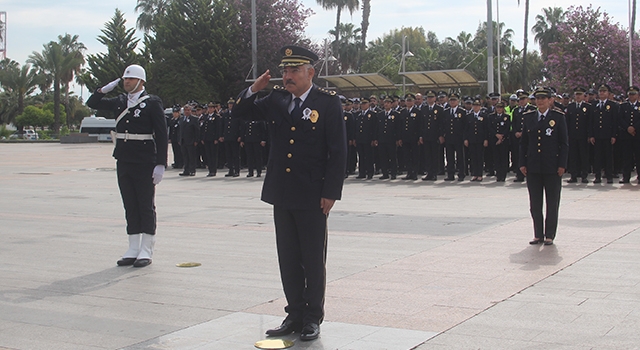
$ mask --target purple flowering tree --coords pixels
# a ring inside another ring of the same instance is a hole
[[[297,44],[309,46],[309,42],[304,36],[304,31],[307,25],[307,20],[314,12],[310,9],[304,7],[299,0],[256,0],[256,12],[258,67],[258,75],[262,74],[266,69],[271,69],[272,74],[278,75],[277,68],[281,57],[278,49],[286,45]],[[242,44],[243,50],[237,63],[240,70],[247,74],[251,68],[252,63],[251,50],[251,1],[241,0],[233,0],[234,5],[239,13],[239,22],[242,33]]]
[[[629,82],[628,31],[623,29],[619,23],[613,23],[611,18],[606,12],[602,12],[597,8],[569,7],[566,13],[566,21],[558,25],[559,34],[559,40],[550,45],[550,52],[545,63],[547,71],[545,75],[550,79],[549,84],[557,88],[561,91],[569,91],[578,86],[588,88],[595,84],[608,83],[615,92],[625,92]],[[640,79],[640,40],[635,39],[632,46],[633,72],[633,81],[635,85]]]

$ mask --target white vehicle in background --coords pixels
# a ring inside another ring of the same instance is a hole
[[[110,132],[115,131],[116,121],[115,119],[107,119],[103,117],[98,117],[92,116],[83,118],[80,128],[80,133],[86,133],[90,136],[97,136],[99,141],[112,141]]]
[[[32,140],[36,140],[40,139],[38,134],[35,130],[31,129],[26,129],[21,132],[17,131],[10,135],[9,139],[19,139]]]

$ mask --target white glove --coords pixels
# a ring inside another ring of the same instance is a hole
[[[102,94],[103,93],[105,94],[111,92],[118,84],[120,82],[121,78],[119,78],[115,80],[104,86],[100,89]]]
[[[165,170],[165,166],[163,165],[156,165],[153,171],[153,175],[152,176],[153,180],[153,184],[156,185],[160,183],[163,177]]]

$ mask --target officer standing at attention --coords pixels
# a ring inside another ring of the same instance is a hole
[[[402,149],[406,167],[407,174],[402,180],[417,180],[417,176],[420,160],[419,146],[418,142],[419,138],[419,124],[422,118],[420,109],[415,104],[415,95],[411,93],[408,93],[405,98],[407,107],[400,112],[400,125],[398,139],[399,137],[398,146]]]
[[[377,114],[377,134],[374,141],[374,145],[379,148],[380,166],[383,175],[378,179],[388,179],[395,180],[397,175],[397,153],[399,118],[399,113],[392,108],[392,100],[390,96],[383,99],[383,105],[384,109]]]
[[[508,156],[509,146],[508,142],[509,138],[509,134],[511,127],[511,122],[509,117],[505,112],[505,107],[504,102],[500,101],[495,106],[495,112],[489,116],[489,145],[492,149],[494,169],[496,174],[496,182],[504,182],[509,168],[509,161]]]
[[[184,117],[180,126],[181,133],[180,140],[183,157],[184,167],[184,171],[178,175],[183,176],[195,176],[196,171],[197,159],[196,160],[197,155],[196,148],[200,139],[200,127],[198,118],[192,115],[192,105],[188,104],[183,107]]]
[[[571,176],[567,183],[576,183],[578,176],[582,178],[581,183],[588,183],[587,177],[590,171],[589,154],[589,137],[588,137],[593,111],[593,106],[584,100],[586,89],[577,86],[574,90],[575,103],[571,103],[567,106],[566,117],[569,139],[569,172]]]
[[[638,95],[640,91],[639,87],[634,85],[627,88],[628,100],[620,105],[619,126],[619,136],[621,145],[623,152],[623,177],[619,183],[630,183],[631,171],[635,168],[638,175],[640,171],[639,167],[640,163],[640,136],[637,132],[636,128],[640,123],[640,104],[638,101]]]
[[[173,153],[174,161],[172,165],[172,169],[179,169],[183,167],[182,152],[180,146],[180,119],[181,115],[180,113],[181,107],[179,104],[172,107],[172,119],[168,120],[169,134],[169,139],[171,143]]]
[[[359,173],[356,179],[372,179],[374,172],[373,164],[374,160],[373,151],[373,144],[376,133],[377,119],[375,109],[371,108],[369,104],[371,102],[366,98],[361,98],[361,106],[362,110],[354,119],[356,124],[354,142],[357,149],[358,157],[358,171]]]
[[[616,142],[618,134],[618,115],[619,105],[610,99],[611,90],[608,84],[602,84],[598,90],[599,100],[595,101],[593,116],[591,120],[591,126],[589,130],[589,141],[594,147],[595,154],[594,167],[595,178],[594,183],[601,183],[602,169],[604,168],[605,175],[609,184],[613,183],[613,146]]]
[[[550,90],[543,88],[538,88],[534,93],[537,110],[524,113],[523,130],[520,151],[520,170],[526,176],[530,202],[530,210],[533,220],[535,237],[529,244],[537,244],[552,245],[556,235],[562,180],[562,176],[567,168],[569,146],[568,145],[568,133],[564,113],[554,108]],[[546,221],[543,215],[543,191],[546,198]]]
[[[324,300],[326,284],[327,222],[328,215],[334,204],[341,196],[346,165],[347,149],[346,132],[340,100],[335,93],[318,87],[312,83],[315,72],[313,64],[319,57],[312,52],[299,46],[286,46],[281,49],[282,57],[281,64],[284,87],[276,86],[269,95],[256,100],[256,93],[267,87],[271,77],[269,69],[257,79],[252,86],[241,92],[233,113],[236,117],[265,119],[270,126],[271,143],[270,158],[262,192],[262,200],[273,205],[277,249],[282,282],[288,305],[284,308],[288,315],[279,327],[266,331],[268,336],[281,336],[300,331],[300,340],[312,340],[318,338],[320,331],[319,325],[324,317]]]
[[[453,181],[456,169],[458,173],[458,181],[463,181],[465,177],[466,162],[464,154],[464,134],[465,120],[467,113],[463,108],[459,106],[459,101],[460,95],[456,93],[450,93],[448,102],[449,107],[444,110],[442,126],[443,130],[442,133],[444,137],[447,163],[446,168],[447,176],[444,181]]]
[[[162,179],[167,162],[168,138],[166,121],[161,99],[156,96],[148,94],[145,90],[146,72],[140,65],[131,65],[126,68],[122,78],[124,90],[128,93],[111,98],[103,97],[115,88],[121,79],[119,78],[99,89],[87,100],[87,106],[94,109],[110,110],[117,114],[114,156],[117,160],[117,178],[125,210],[129,248],[117,263],[118,266],[126,266],[143,267],[151,264],[156,232],[156,214],[154,202],[155,187]]]

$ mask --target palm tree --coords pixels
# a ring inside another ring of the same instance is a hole
[[[371,9],[371,0],[363,0],[362,12],[363,10],[362,16],[363,18],[361,26],[362,32],[361,30],[362,36],[362,50],[366,50],[366,39],[368,31],[369,24],[369,20]]]
[[[166,13],[167,9],[173,1],[171,0],[137,0],[137,4],[135,8],[135,12],[140,12],[137,21],[137,27],[147,33],[152,30],[158,17]]]
[[[346,74],[353,71],[357,68],[359,55],[361,47],[361,28],[355,28],[353,23],[342,23],[339,25],[341,41],[332,43],[334,53],[338,55],[338,61],[339,59],[342,74]],[[335,30],[331,30],[328,34],[335,35]]]
[[[62,44],[57,42],[52,41],[47,44],[43,45],[43,51],[40,53],[34,51],[29,57],[28,62],[33,64],[40,72],[51,76],[54,89],[54,117],[53,132],[58,133],[60,126],[61,85],[70,80],[74,77],[72,73],[69,80],[69,72],[75,72],[78,66],[85,60],[75,52],[69,50],[73,40],[67,41],[64,37],[60,37]]]
[[[65,110],[69,112],[69,93],[70,83],[73,81],[74,77],[82,73],[81,69],[85,62],[84,55],[86,48],[84,44],[78,41],[78,35],[72,36],[66,33],[65,36],[58,36],[59,42],[62,47],[63,53],[66,56],[71,56],[73,59],[73,63],[70,62],[70,66],[65,68],[66,70],[62,72],[61,81],[64,92],[64,100]],[[67,126],[69,126],[70,119],[67,119]]]
[[[335,8],[337,11],[336,24],[334,32],[335,37],[335,42],[339,42],[340,38],[340,19],[342,10],[347,9],[351,15],[359,8],[359,0],[316,0],[317,4],[322,5],[323,9],[330,10]]]
[[[555,42],[559,39],[558,25],[564,21],[565,13],[561,7],[549,7],[547,8],[543,8],[544,15],[536,15],[536,22],[532,28],[532,32],[535,33],[534,41],[540,44],[540,48],[544,61],[548,56],[550,47],[550,44]]]
[[[33,93],[38,86],[39,78],[37,71],[28,64],[24,65],[20,68],[18,63],[9,59],[5,59],[0,64],[2,70],[0,76],[0,82],[5,90],[2,99],[6,104],[14,104],[14,106],[5,106],[7,111],[12,111],[3,117],[3,122],[8,123],[13,122],[16,116],[22,114],[24,110],[24,102],[25,98]]]

